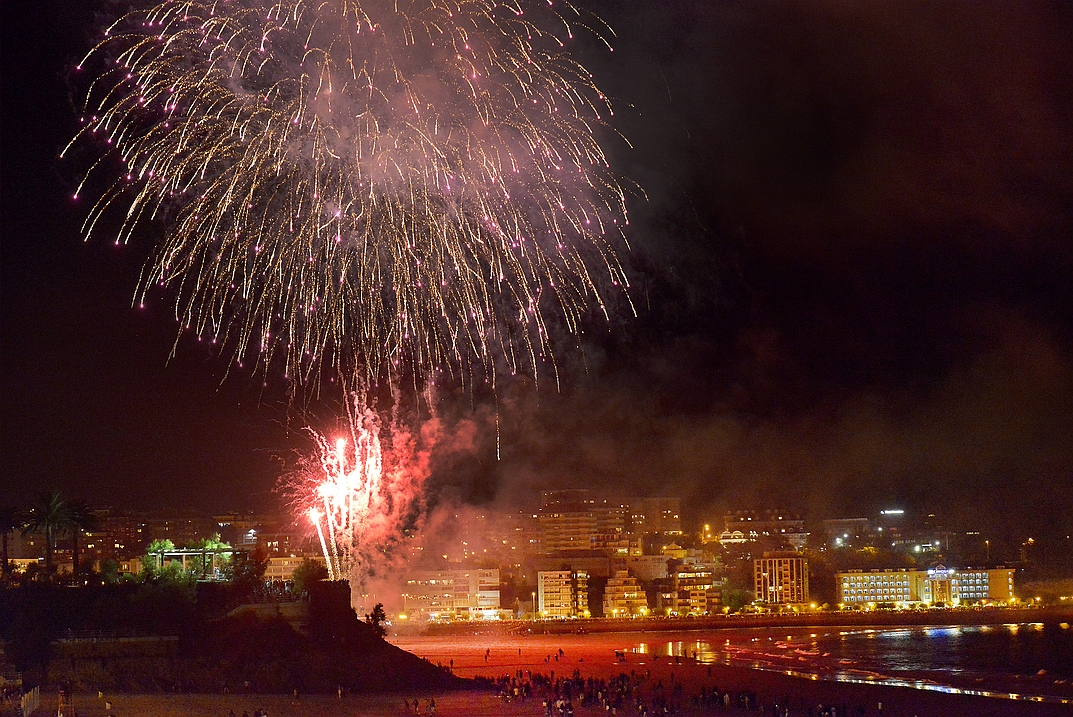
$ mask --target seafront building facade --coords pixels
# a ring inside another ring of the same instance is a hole
[[[717,611],[722,605],[722,589],[715,583],[713,567],[700,563],[692,562],[677,566],[671,577],[671,590],[670,609],[672,613],[681,616],[702,616]]]
[[[766,604],[777,605],[795,605],[809,603],[808,567],[806,559],[800,555],[788,554],[765,554],[764,558],[754,559],[754,585],[756,600]]]
[[[637,579],[629,575],[628,571],[617,571],[606,583],[603,600],[603,611],[605,617],[612,617],[643,616],[649,613],[647,598]]]
[[[984,601],[1008,602],[1014,599],[1014,570],[1006,568],[958,570],[940,565],[927,569],[891,569],[867,571],[855,570],[835,574],[841,604],[851,607],[890,603],[900,606],[914,604],[931,605],[940,604],[954,606],[959,604]]]
[[[497,618],[500,612],[500,577],[498,569],[451,569],[418,571],[410,574],[403,589],[404,613],[416,620],[439,620]]]
[[[538,601],[538,612],[541,617],[553,618],[590,617],[588,601],[588,573],[582,570],[558,570],[556,571],[541,571],[537,573]]]

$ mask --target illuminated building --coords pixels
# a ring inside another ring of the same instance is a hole
[[[326,561],[323,556],[318,555],[313,557],[297,557],[293,556],[279,557],[269,557],[264,576],[266,582],[282,581],[287,582],[293,580],[294,573],[297,568],[307,561],[311,561],[317,563],[326,569]]]
[[[87,565],[107,559],[119,561],[127,560],[142,555],[148,542],[145,530],[145,514],[119,512],[108,509],[92,510],[96,523],[96,528],[91,531],[84,531],[81,540],[82,556],[81,561]]]
[[[681,560],[687,557],[689,551],[676,543],[672,543],[661,548],[661,553],[665,558]]]
[[[440,620],[494,618],[498,615],[500,604],[500,578],[498,569],[456,569],[444,570],[416,571],[411,573],[404,587],[403,597],[404,611],[414,619],[423,620]]]
[[[764,558],[754,559],[754,582],[756,599],[768,604],[801,604],[809,602],[809,590],[807,564],[805,558],[795,555],[765,554]]]
[[[597,498],[588,490],[579,489],[544,492],[544,503],[539,515],[542,538],[541,545],[542,551],[546,554],[577,550],[604,550],[612,553],[626,555],[629,551],[629,537],[626,531],[628,508],[623,504]]]
[[[584,571],[560,570],[558,571],[540,571],[537,575],[538,599],[538,609],[541,616],[550,618],[589,617],[588,596],[588,574]]]
[[[788,548],[795,549],[804,548],[808,535],[804,527],[804,521],[800,516],[785,510],[768,510],[766,511],[740,511],[724,514],[724,530],[716,536],[712,532],[710,523],[706,525],[701,537],[704,542],[716,541],[722,544],[738,544],[763,540],[774,540]]]
[[[613,577],[609,578],[605,587],[603,602],[604,617],[619,617],[639,615],[644,615],[648,613],[648,607],[646,595],[641,589],[637,579],[629,575],[628,571],[617,571]]]
[[[836,574],[840,602],[850,607],[892,603],[896,605],[921,604],[930,605],[934,604],[957,605],[962,603],[984,601],[1008,602],[1014,598],[1014,570],[1005,568],[956,570],[940,565],[929,569],[893,569],[866,571],[849,571]]]
[[[195,544],[199,540],[210,538],[220,530],[219,525],[215,520],[202,516],[191,510],[185,510],[166,513],[162,511],[156,512],[145,517],[144,522],[143,536],[147,544],[154,540],[171,540],[175,546],[187,546]]]
[[[721,605],[722,591],[715,586],[713,568],[700,563],[686,563],[676,567],[671,575],[671,591],[669,609],[677,615],[706,615]]]

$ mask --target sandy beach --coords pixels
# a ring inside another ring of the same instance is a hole
[[[606,633],[594,635],[517,635],[499,634],[391,637],[392,644],[451,669],[460,677],[496,678],[534,675],[607,679],[624,673],[633,676],[642,694],[650,695],[657,686],[680,686],[678,714],[688,717],[715,714],[758,714],[735,709],[704,709],[691,701],[703,689],[754,693],[767,715],[775,701],[790,708],[790,715],[818,715],[821,707],[839,706],[849,716],[924,717],[996,717],[1073,715],[1071,706],[884,686],[821,681],[721,664],[704,664],[685,657],[677,659],[632,651],[637,645],[637,633]],[[404,704],[419,700],[421,714],[428,714],[429,700],[434,698],[437,715],[453,717],[536,716],[545,714],[540,694],[526,701],[507,702],[491,692],[477,690],[445,693],[372,695],[287,695],[230,694],[226,695],[76,695],[77,715],[91,717],[186,717],[193,715],[228,717],[230,709],[238,717],[245,711],[250,717],[259,709],[274,717],[382,717],[406,714]],[[607,710],[592,704],[575,710],[580,717],[608,714]],[[42,708],[55,709],[56,694],[43,695]],[[635,716],[636,710],[630,705],[618,713]],[[655,644],[661,636],[645,635]]]
[[[431,661],[453,666],[454,672],[463,677],[493,677],[522,670],[568,676],[576,670],[584,677],[609,677],[623,672],[649,675],[648,682],[682,683],[686,695],[715,686],[723,690],[755,692],[768,706],[776,699],[793,705],[791,715],[817,714],[817,705],[845,705],[853,715],[860,706],[866,715],[918,717],[944,715],[987,716],[1042,715],[1073,715],[1073,706],[1048,704],[866,684],[855,684],[814,680],[717,664],[702,664],[683,657],[677,664],[673,659],[629,652],[636,644],[636,633],[606,633],[581,635],[483,635],[391,638],[394,644]],[[711,714],[686,705],[683,714]],[[645,635],[653,642],[666,641],[666,635]],[[626,651],[626,663],[615,658],[615,651]],[[553,656],[562,648],[565,656],[557,662]]]

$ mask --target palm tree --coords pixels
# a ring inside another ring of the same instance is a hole
[[[79,537],[83,531],[92,531],[98,528],[97,516],[92,512],[84,501],[76,501],[69,505],[67,511],[70,524],[68,531],[71,535],[72,541],[73,563],[72,567],[74,576],[79,576]]]
[[[0,574],[5,578],[9,573],[9,551],[8,536],[16,530],[21,530],[25,522],[25,518],[22,512],[10,506],[0,506],[0,538],[2,538],[2,571]]]
[[[27,520],[22,529],[22,534],[38,533],[44,535],[46,539],[46,573],[51,575],[53,571],[53,558],[57,540],[62,535],[71,529],[72,523],[68,506],[58,491],[54,491],[41,495],[38,503],[30,509]]]

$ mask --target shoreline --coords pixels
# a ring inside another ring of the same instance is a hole
[[[759,615],[739,615],[669,618],[665,617],[609,618],[570,618],[558,620],[461,621],[416,625],[394,625],[394,634],[401,636],[425,636],[510,633],[521,634],[566,634],[581,631],[588,633],[705,631],[710,630],[738,630],[754,628],[825,628],[957,626],[1073,622],[1073,605],[1035,608],[959,608],[903,611],[849,611]]]
[[[804,714],[822,704],[864,708],[869,716],[878,714],[878,704],[884,703],[883,715],[964,715],[1005,717],[1016,715],[1058,715],[1071,713],[1069,704],[1000,697],[1001,691],[985,695],[985,689],[946,689],[939,685],[928,690],[917,684],[895,685],[867,679],[838,681],[791,669],[759,669],[747,663],[703,662],[691,658],[655,657],[662,645],[647,653],[633,651],[642,632],[587,635],[482,635],[393,638],[394,644],[429,660],[451,666],[457,676],[494,678],[528,670],[545,674],[568,675],[577,669],[583,677],[611,677],[622,672],[648,675],[651,681],[676,682],[695,692],[715,686],[725,690],[755,692],[763,703],[770,705],[776,700],[794,705],[793,714]],[[564,661],[545,660],[556,653],[560,646],[567,652]],[[625,663],[615,658],[615,651],[627,651]],[[484,658],[485,650],[491,650],[487,662]],[[669,639],[678,636],[667,632]]]
[[[982,717],[1053,716],[1073,713],[1073,698],[1062,703],[1025,698],[1037,684],[1029,676],[1017,683],[989,679],[981,684],[967,684],[968,676],[952,687],[928,680],[927,673],[898,672],[898,684],[854,668],[824,672],[822,666],[763,660],[780,628],[799,633],[812,628],[884,629],[952,625],[937,618],[949,618],[955,611],[934,611],[924,626],[886,619],[884,624],[804,624],[802,619],[716,621],[659,619],[603,621],[607,629],[577,632],[578,621],[561,621],[530,632],[533,623],[503,623],[486,630],[474,630],[472,625],[452,625],[451,635],[390,635],[388,642],[447,670],[458,677],[491,680],[542,675],[553,680],[576,675],[582,679],[610,679],[623,674],[632,676],[647,694],[666,685],[679,686],[682,695],[679,716],[698,717],[713,711],[690,705],[690,700],[716,688],[736,695],[745,692],[755,695],[769,711],[775,702],[791,706],[793,715],[819,714],[819,705],[838,706],[851,715],[920,717],[938,715]],[[268,694],[114,693],[98,700],[96,694],[79,695],[78,713],[87,717],[138,715],[142,717],[177,717],[193,714],[228,716],[228,712],[267,708],[274,717],[376,717],[403,714],[403,700],[422,699],[422,714],[426,714],[428,700],[434,697],[439,715],[483,717],[539,717],[544,714],[540,699],[506,703],[476,683],[468,689],[427,690],[381,694],[328,695],[311,694],[294,701],[291,695]],[[1016,617],[1030,616],[1029,624],[1073,620],[1073,610],[1032,610],[972,611],[970,625],[1009,624]],[[747,648],[734,653],[702,648],[701,632],[721,632],[726,637],[737,635],[742,646],[755,641],[752,658]],[[594,717],[605,712],[588,706],[577,710],[578,717]],[[42,699],[43,708],[55,704],[54,691]],[[733,708],[719,711],[727,716],[748,714]],[[618,714],[635,716],[633,707],[622,709]],[[844,612],[823,616],[844,619]],[[105,699],[113,703],[113,709],[105,709]],[[689,656],[700,649],[699,660]],[[875,617],[872,613],[853,617]]]
[[[956,669],[931,668],[911,669],[886,668],[886,675],[870,670],[866,664],[815,651],[803,651],[794,648],[816,638],[815,628],[792,628],[795,634],[776,633],[772,628],[751,628],[735,633],[736,641],[726,640],[723,646],[712,640],[698,640],[695,646],[686,645],[698,633],[689,631],[659,633],[670,642],[661,648],[660,654],[677,655],[686,658],[700,650],[699,662],[737,666],[770,673],[793,674],[801,679],[862,684],[882,684],[906,689],[979,695],[990,698],[1069,705],[1073,710],[1073,683],[1067,678],[1042,671],[1031,674],[984,672],[963,672]],[[854,632],[877,633],[907,629],[944,629],[951,626],[848,628]],[[656,642],[653,633],[637,632],[632,635]],[[819,628],[828,633],[820,638],[829,638],[834,628]],[[647,651],[650,647],[644,642],[639,642]],[[972,628],[989,626],[953,626]],[[848,630],[836,629],[843,634]]]
[[[1070,706],[882,684],[866,680],[841,683],[790,670],[760,670],[745,664],[700,661],[680,654],[677,660],[665,651],[672,646],[679,651],[692,650],[688,642],[674,642],[686,632],[663,632],[668,642],[652,641],[652,633],[546,634],[530,635],[498,634],[390,638],[391,643],[432,663],[443,665],[459,678],[554,680],[574,676],[584,679],[607,680],[627,674],[646,699],[668,687],[678,689],[679,717],[699,717],[716,713],[729,716],[756,714],[734,708],[714,710],[692,700],[715,689],[735,695],[749,693],[770,713],[774,702],[790,707],[792,715],[818,715],[820,706],[841,708],[840,714],[869,717],[921,717],[939,715],[954,717],[1053,717],[1070,713]],[[232,708],[238,714],[266,708],[273,717],[385,717],[404,714],[403,700],[420,699],[424,715],[432,698],[441,717],[542,717],[542,696],[507,702],[475,683],[472,690],[421,691],[359,695],[310,694],[301,696],[261,694],[146,694],[76,695],[78,714],[84,717],[185,717],[190,714],[225,717]],[[608,711],[590,704],[577,707],[577,717],[595,717]],[[41,696],[44,709],[55,704],[55,692]],[[618,714],[635,717],[637,710],[627,704]]]

